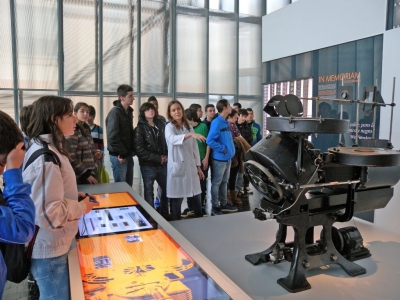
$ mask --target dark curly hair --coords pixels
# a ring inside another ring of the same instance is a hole
[[[9,115],[4,112],[0,110],[0,154],[7,154],[16,147],[19,143],[24,141],[24,139],[21,131],[17,125],[14,121]]]
[[[150,102],[144,102],[141,106],[139,110],[139,118],[143,120],[144,121],[146,121],[145,112],[150,109],[153,109],[155,113],[157,111],[154,105]]]

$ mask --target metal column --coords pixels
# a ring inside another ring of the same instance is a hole
[[[17,46],[16,27],[15,8],[15,4],[14,0],[10,0],[10,12],[11,28],[12,50],[13,75],[14,107],[15,107],[14,112],[15,123],[19,124],[19,115],[18,94],[18,65],[17,60],[18,62],[17,51],[18,51]]]
[[[57,3],[57,15],[58,21],[57,19],[58,27],[58,80],[58,96],[63,96],[64,92],[64,65],[63,44],[63,2],[62,0],[58,0]]]

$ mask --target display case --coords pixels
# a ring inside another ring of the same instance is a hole
[[[113,183],[93,186],[85,185],[79,186],[79,190],[93,195],[100,205],[84,216],[79,221],[79,228],[75,243],[69,254],[69,260],[71,295],[72,299],[251,299],[227,277],[164,219],[138,194],[125,183]]]

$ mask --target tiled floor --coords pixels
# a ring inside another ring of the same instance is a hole
[[[19,284],[15,284],[7,281],[3,295],[3,300],[30,300],[29,295],[28,284],[26,280]],[[241,198],[243,203],[238,207],[239,211],[248,211],[253,209],[258,206],[259,202],[259,194],[253,187],[254,194],[244,198]],[[141,191],[141,186],[138,182],[134,182],[133,189],[137,191]],[[186,205],[186,200],[182,204],[182,212]],[[181,221],[184,222],[184,220]]]

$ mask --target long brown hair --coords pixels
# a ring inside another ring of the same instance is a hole
[[[182,113],[182,123],[185,128],[189,130],[190,130],[190,125],[186,117],[186,115],[182,104],[177,100],[171,100],[173,101],[169,102],[167,110],[167,117],[170,122],[178,129],[182,129],[182,127],[178,124],[176,120],[174,120],[170,113],[170,109],[172,105],[177,104],[181,107]]]
[[[33,102],[33,105],[30,123],[28,125],[26,134],[28,135],[29,139],[33,139],[37,142],[44,143],[40,138],[40,135],[45,134],[50,134],[55,147],[60,153],[68,157],[69,156],[65,146],[65,138],[56,123],[60,119],[65,115],[73,113],[73,103],[71,99],[57,96],[44,96]]]

